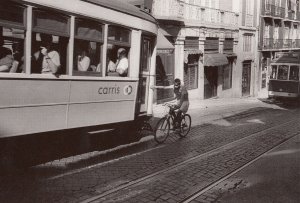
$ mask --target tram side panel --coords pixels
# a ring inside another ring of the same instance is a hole
[[[274,80],[270,80],[269,83],[269,97],[282,97],[291,98],[295,98],[299,97],[299,81],[290,81]]]
[[[81,81],[47,80],[32,80],[2,79],[0,90],[0,138],[42,132],[105,124],[133,120],[134,116],[135,102],[137,85],[137,81]]]
[[[68,128],[81,127],[93,125],[105,124],[134,120],[135,100],[137,92],[137,81],[90,81],[72,81],[71,84],[70,99],[70,103],[68,115]]]
[[[0,138],[16,135],[61,129],[65,128],[65,124],[67,109],[69,85],[68,81],[37,80],[17,79],[1,79],[0,96]]]

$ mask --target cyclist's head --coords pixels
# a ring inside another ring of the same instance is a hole
[[[174,81],[174,88],[179,88],[181,84],[181,82],[179,78],[176,78]]]

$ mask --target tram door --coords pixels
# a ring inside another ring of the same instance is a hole
[[[242,80],[242,96],[249,96],[250,94],[251,77],[251,62],[247,63],[243,63]]]
[[[143,112],[147,111],[148,91],[150,72],[151,61],[151,57],[153,52],[153,47],[152,43],[153,41],[150,37],[144,36],[142,36],[141,47],[140,65],[139,84],[138,104],[139,111],[137,112]]]

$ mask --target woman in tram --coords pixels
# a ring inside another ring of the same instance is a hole
[[[40,34],[41,39],[42,43],[40,49],[41,47],[41,52],[44,56],[42,65],[42,69],[41,73],[44,74],[50,74],[48,73],[56,74],[61,64],[60,63],[60,56],[58,52],[53,49],[52,40],[52,36],[47,34]]]
[[[89,69],[91,60],[90,59],[88,56],[88,52],[89,44],[87,43],[83,43],[83,41],[80,47],[80,55],[79,53],[78,58],[77,65],[78,71],[87,71]]]

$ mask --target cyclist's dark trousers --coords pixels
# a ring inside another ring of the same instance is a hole
[[[179,126],[181,121],[182,111],[179,109],[176,114],[175,119],[174,117],[174,122],[176,126]]]

